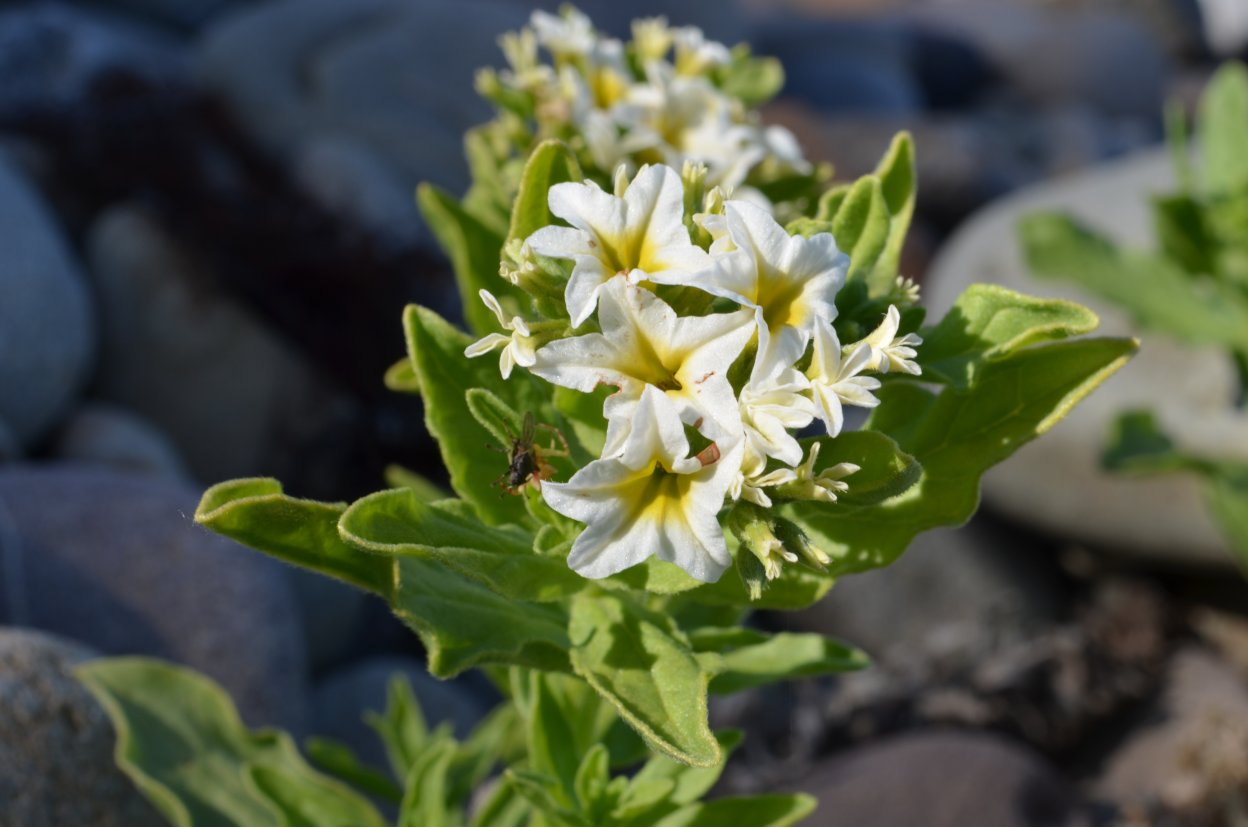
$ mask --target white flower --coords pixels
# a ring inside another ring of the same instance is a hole
[[[808,380],[795,370],[786,369],[774,377],[748,383],[742,390],[740,396],[740,408],[746,441],[746,457],[744,467],[761,471],[768,458],[775,458],[789,465],[794,465],[801,461],[802,453],[799,443],[788,431],[803,428],[810,424],[815,414],[814,406],[806,394],[810,386]]]
[[[479,295],[488,308],[495,314],[501,327],[511,334],[491,333],[465,348],[465,356],[472,358],[485,354],[501,347],[500,370],[504,379],[509,378],[515,365],[530,367],[535,363],[536,343],[526,322],[520,316],[515,316],[508,320],[495,296],[485,289],[480,289]]]
[[[608,432],[603,456],[618,452],[631,431],[635,407],[647,386],[656,388],[669,398],[680,421],[698,427],[714,427],[728,435],[740,431],[735,396],[725,374],[753,333],[748,312],[679,318],[669,306],[650,291],[620,279],[610,280],[601,293],[599,316],[603,332],[554,341],[538,350],[532,372],[553,383],[588,393],[601,384],[615,385],[621,390],[607,399]]]
[[[821,233],[808,238],[789,235],[765,209],[743,201],[727,201],[724,208],[724,228],[735,250],[713,257],[711,266],[683,282],[754,309],[759,333],[758,353],[755,375],[766,375],[795,363],[802,356],[819,320],[830,321],[836,317],[835,297],[847,277],[848,257],[840,251],[830,233]],[[668,282],[662,275],[652,280]],[[708,229],[714,235],[714,221]]]
[[[807,426],[814,419],[814,405],[807,396],[809,382],[796,370],[786,369],[776,376],[746,384],[740,393],[739,406],[744,438],[744,451],[741,469],[729,492],[733,500],[742,499],[764,507],[771,507],[771,500],[762,489],[773,484],[763,476],[769,458],[775,458],[790,465],[800,462],[802,454],[800,445],[789,431]]]
[[[571,58],[588,55],[594,47],[597,39],[591,21],[587,16],[570,6],[563,6],[560,16],[541,11],[534,11],[530,19],[531,24],[540,43],[558,58]]]
[[[542,494],[550,508],[587,525],[574,543],[568,558],[569,567],[588,578],[603,578],[640,563],[652,555],[675,564],[703,582],[715,582],[732,562],[718,518],[727,488],[739,469],[741,444],[721,444],[718,459],[705,465],[697,458],[688,456],[690,447],[673,404],[660,390],[648,385],[634,411],[633,430],[620,456],[596,460],[583,467],[566,483],[543,483]]]
[[[876,329],[862,341],[871,346],[873,353],[868,369],[882,372],[899,371],[914,375],[921,375],[921,368],[913,360],[917,354],[915,348],[922,344],[922,339],[916,334],[911,333],[901,337],[896,337],[899,324],[899,313],[896,307],[890,305],[884,319]]]
[[[807,373],[811,380],[812,393],[821,418],[824,422],[829,436],[839,436],[844,424],[843,405],[872,408],[878,406],[879,400],[871,393],[881,386],[880,380],[858,374],[867,369],[877,356],[874,348],[865,340],[847,348],[842,348],[837,332],[830,322],[822,322],[816,328],[812,363]]]
[[[674,62],[676,73],[683,75],[701,75],[714,68],[731,62],[731,55],[726,46],[719,42],[707,40],[700,28],[690,26],[671,29],[671,35],[675,45],[675,58]]]
[[[710,257],[692,243],[683,221],[683,189],[679,174],[667,166],[643,166],[621,198],[605,192],[593,183],[561,183],[550,188],[548,202],[552,213],[568,222],[572,227],[549,226],[538,230],[527,241],[532,250],[540,255],[573,260],[575,264],[565,290],[565,301],[574,326],[580,325],[593,313],[602,286],[618,273],[633,281],[651,280],[677,284],[688,280],[690,273],[704,267]]]
[[[634,48],[639,60],[644,64],[664,58],[671,47],[674,33],[669,27],[667,19],[660,16],[656,17],[635,19],[631,26]]]
[[[756,479],[755,484],[760,487],[784,486],[788,489],[785,494],[794,498],[830,502],[836,502],[838,494],[845,493],[850,487],[843,479],[860,470],[860,466],[847,462],[839,463],[816,473],[815,467],[822,443],[812,442],[806,461],[795,468],[782,468]]]

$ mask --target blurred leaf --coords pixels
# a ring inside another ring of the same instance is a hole
[[[1223,65],[1214,75],[1203,95],[1199,106],[1197,131],[1202,151],[1201,169],[1204,189],[1211,194],[1239,191],[1248,186],[1248,153],[1244,152],[1248,144],[1248,70],[1242,63],[1231,61]]]
[[[386,709],[380,713],[369,710],[363,719],[377,734],[383,742],[390,765],[396,777],[402,779],[407,777],[419,756],[429,744],[429,729],[418,701],[410,684],[404,675],[396,673],[388,680]]]
[[[889,242],[891,217],[880,179],[874,175],[867,175],[860,178],[852,185],[831,220],[832,232],[838,247],[850,256],[849,279],[866,279],[871,295],[877,295],[891,288],[894,273],[886,278],[886,283],[881,286],[873,275],[876,263]]]
[[[367,801],[342,784],[306,765],[288,734],[274,730],[250,731],[243,725],[229,697],[218,685],[191,670],[150,659],[129,657],[94,660],[77,668],[77,676],[106,709],[117,735],[116,761],[153,805],[176,827],[325,827],[348,824],[358,827],[382,827],[384,821]]]
[[[771,795],[743,798],[724,798],[707,803],[688,806],[657,822],[653,827],[719,827],[730,824],[734,827],[788,827],[799,822],[815,810],[816,800],[811,796],[800,794],[796,795]]]
[[[775,58],[746,56],[736,60],[720,70],[719,85],[723,92],[742,101],[748,108],[756,107],[770,100],[783,88],[785,77],[782,64]]]
[[[384,376],[384,383],[387,388],[396,392],[419,395],[420,391],[420,385],[410,357],[405,356],[393,364],[386,372]]]
[[[1142,327],[1161,331],[1195,344],[1216,344],[1248,351],[1248,297],[1231,286],[1210,278],[1197,280],[1162,258],[1119,250],[1106,240],[1082,229],[1065,216],[1042,214],[1027,217],[1020,225],[1027,263],[1037,276],[1067,278],[1126,309]]]
[[[304,742],[304,750],[312,764],[318,769],[339,779],[368,794],[397,804],[401,800],[402,792],[388,776],[373,768],[363,764],[347,745],[329,738],[313,736]]]
[[[1108,470],[1139,475],[1184,472],[1194,473],[1202,480],[1211,510],[1237,554],[1237,563],[1248,573],[1248,461],[1219,459],[1195,456],[1179,450],[1162,430],[1153,415],[1146,411],[1134,411],[1122,414],[1115,424],[1110,441],[1103,456],[1104,465]]]
[[[455,742],[449,736],[444,735],[432,739],[414,759],[405,780],[405,794],[400,807],[399,827],[459,827],[462,823],[457,813],[452,812],[447,800],[449,784],[448,774],[457,749]]]

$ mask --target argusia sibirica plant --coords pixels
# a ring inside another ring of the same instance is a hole
[[[783,83],[783,70],[776,59],[753,56],[744,44],[733,49],[707,39],[697,27],[673,27],[663,18],[638,19],[627,42],[600,34],[584,14],[566,5],[558,15],[535,11],[529,25],[499,39],[508,64],[503,70],[483,69],[477,77],[477,90],[497,107],[497,117],[468,134],[469,155],[482,173],[469,196],[507,215],[524,160],[542,140],[557,139],[568,145],[585,177],[609,189],[614,171],[623,163],[631,176],[644,164],[664,164],[678,170],[689,160],[705,165],[707,186],[718,186],[789,219],[810,208],[826,185],[831,168],[807,162],[793,134],[782,126],[763,124],[754,108],[774,96]]]
[[[770,795],[702,801],[741,735],[708,726],[708,696],[866,667],[867,657],[850,645],[812,633],[771,633],[748,624],[753,609],[794,610],[813,605],[842,577],[892,563],[920,531],[963,522],[974,512],[983,471],[1044,431],[1131,356],[1134,341],[1077,337],[1097,326],[1086,308],[983,286],[970,287],[943,319],[926,325],[916,286],[899,274],[901,248],[914,206],[913,146],[899,134],[872,175],[829,187],[791,219],[747,191],[756,163],[737,188],[711,160],[636,153],[606,169],[587,166],[584,127],[567,120],[563,133],[528,145],[503,217],[482,191],[503,192],[494,169],[473,163],[474,185],[462,201],[426,185],[418,194],[425,218],[451,259],[464,303],[466,332],[423,306],[405,309],[408,352],[385,376],[392,390],[420,395],[451,489],[408,469],[393,469],[390,488],[348,504],[296,499],[271,478],[226,481],[205,492],[195,521],[258,550],[373,593],[419,636],[436,678],[480,668],[505,699],[465,740],[426,726],[411,693],[398,682],[385,712],[370,719],[388,749],[390,772],[366,766],[344,745],[313,739],[301,754],[287,735],[246,730],[221,690],[188,671],[141,658],[94,661],[79,673],[108,709],[117,729],[119,763],[174,825],[383,825],[376,801],[393,801],[402,827],[702,827],[785,827],[815,807],[808,795]],[[722,81],[723,55],[742,55],[649,20],[622,54],[633,84],[672,47],[676,59],[649,72]],[[597,77],[587,56],[605,44],[575,12],[535,17],[532,35],[555,53],[554,68],[512,59],[514,75]]]
[[[1181,104],[1172,105],[1167,114],[1169,141],[1180,191],[1154,197],[1152,203],[1159,250],[1155,253],[1123,249],[1061,214],[1029,215],[1020,228],[1027,261],[1036,276],[1068,278],[1125,309],[1139,326],[1194,345],[1219,347],[1240,381],[1239,400],[1226,402],[1229,417],[1237,405],[1241,418],[1248,386],[1248,152],[1248,68],[1234,61],[1219,68],[1201,99],[1196,120],[1198,167],[1193,169],[1187,138],[1187,116]],[[1191,473],[1201,479],[1210,508],[1237,553],[1239,565],[1248,572],[1248,460],[1242,447],[1231,455],[1194,452],[1173,442],[1152,411],[1123,411],[1108,437],[1102,463],[1111,471],[1136,475]]]

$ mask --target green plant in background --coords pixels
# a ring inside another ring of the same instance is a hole
[[[1200,102],[1195,127],[1200,163],[1194,170],[1189,159],[1186,116],[1179,105],[1167,112],[1169,140],[1181,191],[1153,199],[1155,229],[1160,249],[1155,252],[1124,250],[1059,213],[1029,216],[1020,228],[1027,263],[1037,276],[1069,278],[1127,310],[1140,327],[1166,334],[1188,343],[1222,348],[1237,369],[1243,394],[1248,385],[1248,68],[1232,61],[1214,75]],[[1150,412],[1132,411],[1121,414],[1103,459],[1107,469],[1134,474],[1193,472],[1202,478],[1211,510],[1238,551],[1240,564],[1248,569],[1248,462],[1191,456],[1173,444]]]
[[[349,504],[298,500],[269,478],[225,482],[204,493],[195,521],[253,548],[376,594],[420,637],[437,678],[481,668],[506,700],[464,743],[426,728],[412,699],[399,687],[376,725],[391,755],[392,776],[361,765],[342,745],[311,741],[306,763],[284,734],[245,731],[220,691],[186,671],[144,660],[99,661],[83,669],[83,678],[104,702],[119,730],[119,761],[145,794],[177,825],[323,825],[383,823],[366,795],[398,802],[401,825],[617,825],[621,827],[779,827],[801,820],[814,806],[806,795],[781,795],[701,802],[738,737],[709,729],[707,699],[779,681],[864,668],[867,657],[847,644],[814,634],[767,633],[746,625],[751,610],[798,610],[822,599],[838,577],[890,564],[925,529],[962,523],[975,511],[983,472],[1047,429],[1132,355],[1134,341],[1075,338],[1098,324],[1086,308],[979,285],[968,290],[944,319],[925,328],[915,286],[898,276],[899,255],[914,205],[913,143],[900,134],[872,175],[829,189],[785,225],[766,204],[715,185],[709,163],[621,163],[607,180],[585,166],[575,138],[541,140],[526,156],[503,222],[481,188],[497,185],[496,170],[474,163],[475,186],[462,201],[423,187],[420,206],[454,264],[470,333],[417,305],[403,314],[410,352],[386,376],[392,389],[421,395],[453,492],[409,470],[394,469],[392,487]],[[534,20],[591,52],[603,43],[573,13]],[[872,411],[861,429],[846,427],[846,406]]]

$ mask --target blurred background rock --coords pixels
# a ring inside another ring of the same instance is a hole
[[[343,587],[283,568],[192,526],[197,491],[226,477],[274,475],[294,494],[341,501],[380,487],[389,462],[441,474],[417,400],[387,392],[380,376],[403,351],[400,308],[415,300],[453,318],[460,312],[447,265],[422,224],[411,194],[422,179],[459,193],[468,183],[461,133],[490,114],[471,86],[476,68],[501,63],[496,36],[525,22],[532,6],[509,0],[102,0],[95,2],[9,2],[0,7],[0,625],[0,793],[16,783],[26,797],[0,824],[110,823],[83,815],[115,808],[129,825],[151,820],[109,768],[102,714],[67,678],[67,664],[92,654],[150,653],[192,664],[226,684],[249,720],[359,740],[361,708],[379,704],[384,673],[409,672],[431,715],[467,726],[493,702],[484,680],[434,684],[422,673],[417,642],[380,605]],[[1225,562],[1192,566],[1180,535],[1169,554],[1072,534],[1056,518],[1025,528],[1026,490],[967,528],[930,534],[895,567],[840,584],[822,606],[786,622],[857,641],[878,659],[874,671],[747,694],[714,710],[719,724],[745,726],[750,735],[724,785],[740,791],[804,783],[829,799],[811,825],[1217,824],[1223,797],[1248,793],[1248,628],[1244,585]],[[1248,40],[1248,4],[1240,0],[711,0],[626,4],[598,0],[579,4],[604,31],[623,36],[632,17],[657,13],[782,59],[789,82],[763,115],[795,130],[809,158],[832,160],[841,179],[871,170],[894,130],[910,129],[917,138],[920,196],[902,270],[920,281],[962,220],[999,196],[1157,144],[1165,99],[1192,100],[1218,59],[1243,53]],[[89,777],[67,762],[28,784],[29,768],[56,760],[98,763]],[[68,815],[52,807],[72,793],[85,808]],[[1139,210],[1108,198],[1104,210]]]

